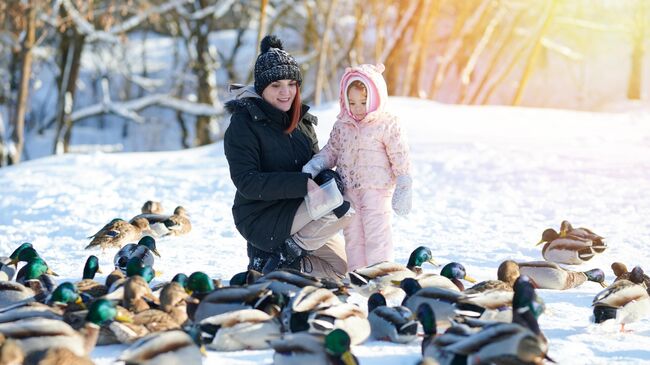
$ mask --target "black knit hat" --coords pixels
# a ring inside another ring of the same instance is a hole
[[[271,83],[278,80],[289,79],[297,81],[299,85],[302,80],[301,71],[296,61],[290,54],[283,50],[283,46],[281,40],[274,35],[268,35],[262,39],[260,46],[261,52],[257,58],[254,71],[254,85],[256,93],[261,95],[265,88]]]

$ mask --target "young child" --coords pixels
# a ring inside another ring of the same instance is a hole
[[[366,64],[352,68],[348,68],[342,78],[340,86],[340,100],[341,110],[334,125],[327,145],[303,167],[303,171],[315,176],[322,170],[336,166],[345,186],[345,199],[350,201],[356,212],[351,222],[344,230],[349,271],[382,261],[393,260],[393,249],[391,233],[391,207],[399,215],[407,215],[411,208],[411,183],[408,147],[396,116],[383,110],[387,101],[387,87],[382,75],[384,68],[383,64],[373,65]]]

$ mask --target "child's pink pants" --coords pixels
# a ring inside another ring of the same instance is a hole
[[[346,251],[349,271],[379,262],[393,260],[393,247],[391,229],[391,220],[392,216],[391,207],[392,189],[347,189],[345,199],[350,201],[356,212],[348,226],[343,230],[346,243]]]

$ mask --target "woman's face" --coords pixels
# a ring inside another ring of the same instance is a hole
[[[361,120],[365,117],[367,113],[366,104],[366,96],[363,90],[353,87],[348,90],[348,100],[350,112],[356,119]]]
[[[262,93],[262,98],[276,108],[285,112],[290,110],[296,94],[298,85],[297,86],[297,81],[286,79],[282,80],[274,81],[265,88]]]

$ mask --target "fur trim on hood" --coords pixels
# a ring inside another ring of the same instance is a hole
[[[382,112],[388,99],[387,86],[382,74],[385,69],[384,65],[380,63],[376,65],[368,64],[364,64],[354,67],[346,68],[345,72],[341,80],[340,87],[340,104],[341,110],[338,116],[339,118],[348,117],[354,119],[349,109],[349,104],[347,94],[348,88],[352,82],[358,80],[364,83],[367,88],[367,104],[368,115],[377,112]]]
[[[228,92],[232,97],[232,99],[226,102],[224,106],[227,112],[231,114],[243,107],[247,105],[249,102],[246,98],[261,98],[261,96],[256,93],[254,87],[251,85],[234,84],[230,84],[228,88]]]

